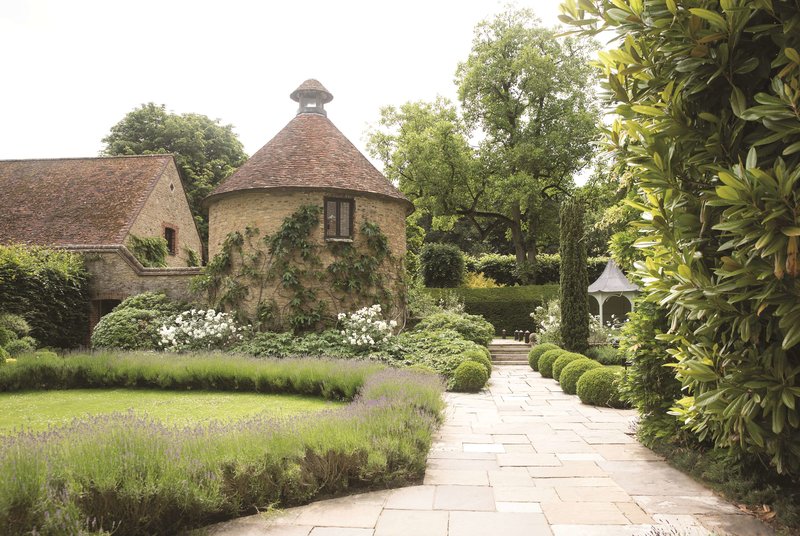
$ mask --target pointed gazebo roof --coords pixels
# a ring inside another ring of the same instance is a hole
[[[606,293],[637,292],[640,288],[629,281],[617,265],[613,259],[610,259],[601,275],[588,288],[588,293],[597,293],[601,292]]]

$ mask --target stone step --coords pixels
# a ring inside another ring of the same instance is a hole
[[[527,360],[528,358],[527,353],[492,353],[491,356],[493,358],[507,358],[514,359]]]
[[[531,347],[526,347],[522,346],[522,347],[509,346],[495,347],[490,346],[489,348],[490,352],[509,352],[528,353]]]
[[[513,361],[493,361],[493,365],[499,366],[512,365],[528,365],[530,364],[526,361],[520,361],[517,360]]]
[[[527,357],[515,356],[492,356],[492,361],[523,361],[527,363],[528,361]]]

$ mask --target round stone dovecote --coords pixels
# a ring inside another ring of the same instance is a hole
[[[280,132],[210,194],[204,202],[209,211],[209,259],[221,252],[225,238],[234,232],[243,232],[248,228],[257,228],[262,236],[275,234],[287,219],[303,207],[319,207],[319,224],[311,228],[310,239],[318,252],[322,270],[337,260],[337,252],[348,245],[356,252],[366,252],[367,238],[363,233],[364,224],[375,224],[386,237],[390,258],[380,266],[386,283],[383,302],[392,318],[402,320],[405,315],[405,289],[403,285],[403,260],[406,252],[405,219],[414,207],[328,119],[324,106],[334,98],[317,80],[306,80],[289,96],[299,104],[296,115]],[[319,300],[325,301],[326,314],[329,320],[341,312],[350,312],[353,308],[372,305],[375,299],[359,299],[357,293],[334,292],[330,282],[322,279],[315,290]],[[278,312],[285,310],[292,298],[284,292],[271,292],[265,299],[263,290],[250,289],[240,308],[251,315],[267,298]]]

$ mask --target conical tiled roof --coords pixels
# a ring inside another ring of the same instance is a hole
[[[609,293],[638,291],[639,287],[628,280],[622,271],[621,271],[612,258],[607,264],[604,270],[597,280],[590,285],[588,289],[588,293],[597,292],[604,292]]]
[[[233,174],[215,188],[205,201],[206,205],[219,196],[240,191],[286,188],[331,189],[384,196],[407,203],[409,210],[413,208],[411,202],[382,175],[358,149],[340,132],[326,116],[319,113],[304,113],[300,111],[277,135],[258,151]],[[302,90],[330,93],[316,80],[307,80],[292,95]]]
[[[292,100],[299,101],[300,95],[306,93],[310,93],[314,92],[323,94],[323,102],[328,103],[333,99],[333,95],[316,79],[309,79],[305,81],[289,95]]]

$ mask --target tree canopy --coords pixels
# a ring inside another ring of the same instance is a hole
[[[499,227],[511,238],[523,280],[532,278],[536,254],[543,238],[553,245],[558,241],[558,201],[573,188],[573,175],[589,161],[599,115],[593,96],[593,74],[588,62],[592,42],[559,37],[555,30],[541,27],[531,11],[511,9],[477,26],[470,55],[458,68],[456,74],[461,109],[442,97],[432,102],[412,102],[382,109],[378,127],[369,134],[369,151],[384,163],[384,171],[419,208],[436,216],[455,216],[468,219],[483,239]]]
[[[127,114],[122,120],[112,127],[110,133],[102,140],[105,145],[102,155],[138,155],[171,153],[175,155],[176,162],[183,179],[190,207],[203,241],[207,240],[208,228],[207,219],[200,207],[201,201],[213,188],[245,162],[247,157],[240,142],[231,125],[222,125],[218,119],[212,120],[204,115],[192,113],[178,114],[167,112],[164,105],[157,105],[151,102],[140,106]]]

